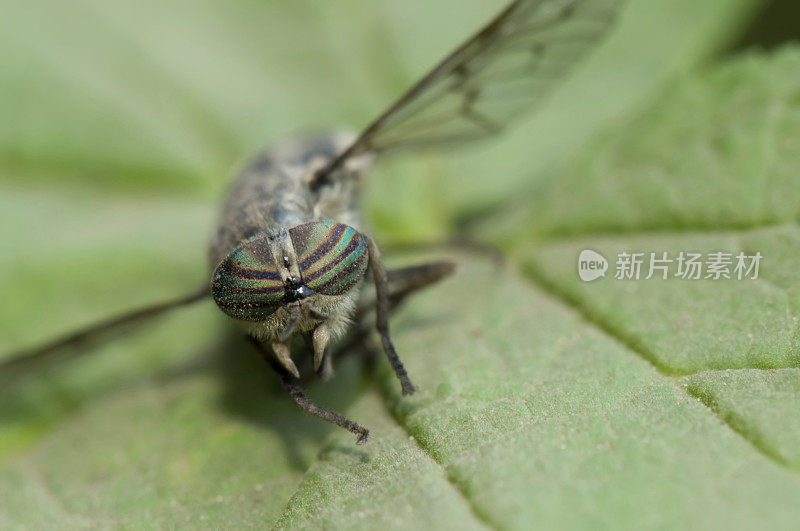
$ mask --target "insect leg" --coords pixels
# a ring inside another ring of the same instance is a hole
[[[386,272],[389,284],[389,312],[393,311],[404,302],[407,297],[428,286],[440,280],[454,271],[455,263],[448,261],[434,261],[426,263],[389,270]],[[332,357],[337,359],[354,352],[363,346],[370,332],[370,328],[363,322],[364,315],[376,308],[376,301],[372,300],[358,305],[353,319],[359,324],[343,343],[337,346],[333,352],[327,353],[323,361],[323,371],[326,363],[330,363]]]
[[[424,263],[390,270],[386,271],[389,287],[389,311],[393,311],[404,302],[406,298],[449,275],[455,270],[455,263],[443,260]],[[345,341],[333,348],[326,344],[321,357],[321,365],[316,371],[321,379],[326,380],[333,375],[332,360],[348,355],[358,350],[363,345],[371,330],[364,321],[364,317],[376,307],[375,299],[360,303],[352,319],[358,324],[347,337]],[[303,335],[307,348],[316,355],[312,332]],[[302,376],[300,381],[307,381]]]
[[[357,436],[357,444],[363,444],[368,440],[369,431],[359,424],[337,413],[319,406],[310,400],[304,395],[300,386],[292,377],[286,369],[279,364],[261,342],[249,335],[248,338],[254,345],[273,370],[279,375],[283,387],[295,403],[303,410],[324,420],[335,424],[350,431]]]
[[[369,254],[369,261],[375,282],[377,301],[376,326],[381,337],[383,349],[397,377],[400,381],[403,395],[413,394],[416,389],[410,380],[406,371],[392,343],[389,331],[388,316],[390,309],[390,300],[388,290],[388,277],[380,259],[380,255],[377,246],[371,236],[366,235]]]
[[[176,308],[186,306],[204,299],[210,294],[206,286],[199,290],[178,298],[131,311],[127,313],[109,318],[56,339],[46,344],[6,356],[0,362],[0,371],[23,369],[55,359],[61,354],[75,358],[90,351],[86,349],[79,350],[73,348],[102,338],[110,332],[120,330],[127,326],[144,322],[156,316]],[[63,353],[72,348],[69,352]]]

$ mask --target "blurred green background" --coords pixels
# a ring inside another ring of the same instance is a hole
[[[796,444],[800,438],[795,257],[800,98],[797,5],[763,0],[640,0],[627,4],[614,31],[541,107],[503,137],[466,152],[398,156],[379,165],[367,186],[366,215],[382,243],[428,241],[461,234],[502,244],[510,260],[501,276],[479,257],[468,256],[450,283],[414,299],[397,318],[398,345],[423,391],[403,401],[381,361],[377,376],[349,361],[328,384],[314,384],[309,393],[371,427],[374,439],[365,447],[296,410],[211,304],[200,304],[92,350],[92,356],[4,379],[0,393],[0,525],[5,528],[203,526],[447,527],[640,527],[790,525],[799,517],[791,501],[800,493]],[[29,347],[112,314],[184,293],[207,281],[205,250],[219,199],[236,167],[259,149],[298,131],[362,127],[454,46],[502,8],[504,1],[341,0],[337,2],[245,0],[222,2],[88,0],[5,2],[0,26],[0,354]],[[573,258],[582,246],[606,247],[771,249],[774,264],[763,285],[623,286],[608,283],[594,292],[575,281]],[[729,313],[714,318],[717,303]]]

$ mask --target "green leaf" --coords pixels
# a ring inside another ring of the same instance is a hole
[[[341,359],[334,380],[309,386],[309,396],[371,428],[370,443],[356,447],[353,436],[298,411],[247,344],[208,301],[80,352],[85,356],[1,381],[0,398],[0,528],[104,527],[545,528],[787,528],[796,526],[800,491],[798,341],[797,217],[800,126],[800,49],[736,58],[702,73],[686,72],[735,36],[757,1],[703,2],[646,0],[629,6],[615,33],[538,115],[498,145],[461,158],[432,155],[390,161],[369,184],[367,207],[381,241],[432,237],[497,200],[507,206],[481,230],[505,246],[510,263],[500,269],[479,255],[460,255],[456,275],[410,299],[392,319],[394,342],[420,392],[405,398],[384,360]],[[502,5],[465,7],[463,2],[227,2],[128,2],[84,0],[67,5],[44,1],[6,5],[0,27],[0,138],[0,354],[46,341],[107,316],[188,292],[207,281],[205,246],[215,218],[213,201],[238,159],[295,130],[364,123],[429,65]],[[623,250],[763,253],[758,280],[614,280],[614,256]],[[583,283],[577,276],[577,253],[587,247],[613,259],[605,278]],[[621,113],[650,100],[653,104],[619,126]],[[604,126],[604,135],[571,157]],[[392,265],[422,259],[393,257]]]
[[[800,354],[798,350],[798,278],[795,265],[798,259],[797,189],[800,85],[796,77],[785,75],[800,68],[800,52],[789,47],[772,57],[748,56],[699,78],[682,81],[654,108],[586,151],[559,179],[540,189],[519,241],[529,241],[532,232],[547,238],[534,252],[521,248],[529,275],[546,290],[566,300],[594,324],[618,338],[661,373],[709,408],[717,418],[764,456],[797,476],[800,464],[796,450],[800,420],[798,404]],[[621,252],[666,252],[675,257],[682,249],[707,253],[722,250],[764,255],[758,280],[719,279],[617,280],[609,277],[586,283],[576,279],[577,254],[588,247],[610,258]],[[558,204],[552,203],[561,190],[574,192]],[[760,496],[751,503],[762,504]]]

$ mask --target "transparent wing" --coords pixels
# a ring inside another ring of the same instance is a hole
[[[432,70],[368,127],[347,149],[317,173],[317,183],[321,184],[349,158],[367,152],[377,153],[400,148],[428,148],[483,138],[495,134],[522,112],[534,106],[542,97],[603,35],[612,23],[622,0],[517,0]]]

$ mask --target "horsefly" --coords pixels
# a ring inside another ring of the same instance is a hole
[[[344,333],[356,312],[358,292],[369,268],[376,291],[376,325],[383,349],[405,396],[416,390],[392,343],[388,321],[390,308],[407,294],[452,272],[450,262],[436,262],[386,272],[375,241],[363,228],[357,209],[362,178],[378,155],[395,150],[453,145],[494,135],[520,113],[534,104],[606,33],[618,9],[619,0],[516,0],[430,71],[357,136],[338,133],[286,141],[254,158],[233,182],[209,248],[210,284],[197,293],[106,321],[42,347],[7,358],[4,368],[38,360],[101,332],[212,296],[220,310],[241,324],[252,341],[279,376],[290,397],[304,410],[353,432],[359,444],[367,441],[368,430],[350,419],[314,404],[302,394],[299,371],[292,357],[293,338],[305,339],[316,373],[324,379],[332,374],[330,344]]]

